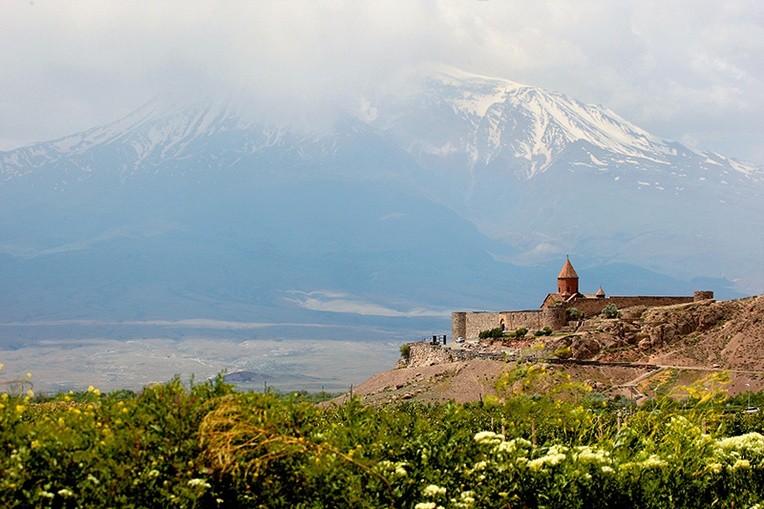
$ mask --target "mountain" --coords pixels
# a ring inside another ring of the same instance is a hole
[[[764,284],[760,268],[764,257],[764,242],[759,232],[764,224],[764,172],[761,167],[709,152],[697,152],[679,143],[653,136],[603,107],[587,105],[555,92],[498,79],[471,75],[454,69],[438,70],[423,77],[418,94],[379,100],[379,105],[366,105],[374,113],[372,124],[395,139],[422,166],[430,170],[427,178],[437,186],[438,197],[489,236],[507,241],[522,252],[511,260],[516,263],[533,264],[569,253],[584,253],[597,263],[624,262],[683,277],[702,274],[735,279],[740,290],[760,291]]]
[[[273,123],[249,106],[247,92],[182,100],[157,99],[120,120],[60,139],[0,152],[0,323],[10,324],[113,323],[149,323],[200,318],[261,324],[247,335],[296,336],[344,335],[352,337],[427,333],[446,328],[451,309],[506,309],[536,307],[551,289],[561,256],[571,254],[583,278],[613,294],[686,294],[704,284],[724,298],[763,288],[762,263],[763,171],[758,167],[654,137],[604,108],[584,104],[542,89],[443,68],[420,74],[414,84],[395,89],[380,87],[357,98],[356,105],[318,123]]]

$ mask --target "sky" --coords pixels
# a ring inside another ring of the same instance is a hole
[[[0,12],[0,151],[33,142],[58,138],[124,116],[157,95],[168,91],[180,94],[227,86],[243,87],[276,114],[304,107],[332,106],[363,89],[385,81],[405,70],[433,62],[561,92],[584,102],[603,105],[655,135],[764,165],[764,2],[757,0],[564,0],[440,1],[435,0],[373,1],[228,1],[162,0],[156,1],[2,0]]]

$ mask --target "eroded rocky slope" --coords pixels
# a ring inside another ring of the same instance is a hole
[[[540,385],[550,390],[568,380],[585,383],[595,391],[643,395],[650,394],[658,385],[677,386],[720,372],[729,373],[731,381],[726,390],[731,394],[764,388],[764,295],[726,302],[709,300],[667,307],[637,307],[622,309],[620,318],[591,317],[549,337],[487,342],[463,346],[444,347],[413,343],[406,359],[401,361],[397,369],[377,374],[354,389],[354,393],[373,405],[406,400],[467,402],[490,397],[500,398],[508,392],[518,390],[518,385],[502,384],[508,373],[533,365],[543,368]],[[560,357],[569,358],[570,364],[558,364]],[[578,364],[574,361],[597,361],[590,365]],[[630,367],[612,363],[634,363]]]

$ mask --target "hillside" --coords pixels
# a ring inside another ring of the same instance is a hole
[[[489,397],[500,397],[507,391],[520,390],[520,381],[497,392],[497,384],[502,374],[516,372],[518,367],[539,366],[546,371],[532,389],[552,393],[569,374],[571,381],[585,383],[594,391],[640,398],[660,392],[667,392],[718,372],[729,373],[731,380],[726,389],[731,394],[764,389],[764,295],[729,301],[703,301],[664,307],[637,307],[622,309],[620,318],[591,317],[569,331],[560,331],[549,337],[506,341],[483,341],[479,344],[432,346],[426,343],[412,344],[408,361],[401,361],[399,368],[377,374],[355,388],[352,393],[372,405],[405,400],[467,402]],[[569,355],[570,359],[564,363],[557,357]]]

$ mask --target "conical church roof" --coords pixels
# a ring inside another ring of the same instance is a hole
[[[578,275],[572,265],[568,258],[566,258],[566,261],[559,274],[557,279],[574,279],[572,278],[578,279]]]

